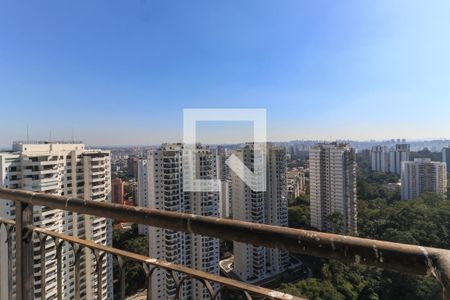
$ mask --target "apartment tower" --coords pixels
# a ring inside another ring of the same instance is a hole
[[[0,186],[5,188],[20,189],[63,196],[82,198],[97,201],[110,201],[111,187],[111,175],[110,152],[99,150],[87,150],[83,143],[41,142],[15,142],[11,152],[0,152]],[[112,242],[111,221],[104,218],[82,215],[65,211],[43,207],[35,206],[33,211],[34,217],[34,226],[40,227],[68,235],[74,236],[101,244],[111,246]],[[57,289],[56,278],[57,274],[55,257],[56,251],[54,243],[48,238],[46,248],[46,257],[47,267],[45,279],[40,278],[40,254],[36,254],[34,258],[35,263],[34,272],[35,283],[34,288],[34,299],[41,299],[41,280],[46,280],[46,299],[57,299]],[[95,261],[90,251],[86,250],[83,254],[80,275],[81,288],[80,293],[82,298],[93,299],[97,292],[97,275],[95,271]],[[75,295],[74,286],[73,254],[66,243],[62,251],[63,299],[73,299]],[[102,299],[112,299],[113,295],[112,284],[112,259],[108,257],[103,263],[102,284]],[[1,299],[8,299],[8,277],[7,264],[2,264],[0,271]],[[0,201],[0,217],[14,219],[15,215],[15,206],[13,201]],[[8,261],[7,246],[4,241],[0,241],[0,253],[2,261]],[[15,297],[15,279],[13,275],[13,297]],[[36,239],[35,244],[40,242]]]
[[[357,203],[356,186],[357,182],[356,177],[356,155],[354,149],[345,144],[332,143],[328,144],[318,144],[310,149],[309,165],[310,169],[310,192],[311,214],[311,226],[323,231],[343,231],[347,234],[355,234],[357,231]],[[330,218],[337,214],[342,216],[342,228],[334,228],[335,226]]]
[[[217,179],[216,153],[209,148],[198,145],[195,150],[195,165],[183,160],[183,144],[164,144],[158,149],[149,151],[146,158],[139,163],[139,191],[140,203],[147,201],[146,207],[170,211],[188,213],[205,216],[219,217],[219,192],[188,192],[183,190],[183,168],[194,168],[196,179]],[[219,241],[214,238],[152,227],[148,227],[149,241],[149,256],[213,274],[219,275]],[[176,292],[175,281],[163,270],[158,270],[153,274],[151,286],[152,299],[164,299],[173,298]],[[180,293],[181,299],[209,299],[209,294],[200,282],[193,280],[188,280],[183,283]]]
[[[408,144],[396,144],[394,149],[389,150],[389,171],[394,174],[401,175],[402,171],[402,162],[407,161],[409,161],[410,157],[410,145]]]
[[[227,218],[231,216],[232,209],[231,194],[231,178],[230,169],[226,162],[230,155],[230,151],[222,146],[219,146],[215,149],[217,157],[216,159],[217,163],[217,175],[220,182],[219,207],[219,214],[221,218]]]
[[[232,207],[233,219],[243,221],[287,227],[288,223],[287,181],[286,174],[287,170],[286,153],[284,148],[275,147],[268,143],[266,154],[266,191],[254,191],[231,170],[232,192]],[[287,251],[260,247],[238,242],[234,242],[234,268],[233,272],[242,280],[250,282],[256,282],[273,276],[286,270],[289,262],[289,256]],[[242,148],[234,150],[233,154],[237,156],[250,170],[254,170],[255,157],[253,144],[245,144]]]
[[[444,147],[442,150],[442,162],[446,163],[447,169],[447,171],[450,170],[450,147]]]
[[[381,172],[389,172],[389,154],[386,146],[373,146],[371,152],[371,167],[372,171]]]

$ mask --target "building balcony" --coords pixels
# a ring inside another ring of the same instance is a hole
[[[85,249],[90,249],[97,266],[94,287],[103,287],[102,276],[106,270],[106,259],[117,259],[120,272],[118,299],[125,299],[125,273],[123,269],[128,262],[139,263],[146,273],[147,298],[151,295],[151,277],[154,269],[166,270],[167,279],[184,278],[196,280],[204,286],[211,300],[221,296],[219,287],[240,291],[245,299],[285,299],[298,300],[302,298],[232,279],[185,267],[174,262],[169,262],[129,252],[53,231],[47,228],[41,228],[33,225],[33,206],[44,206],[49,208],[113,219],[166,229],[175,232],[182,232],[255,245],[255,260],[263,247],[281,249],[294,253],[337,260],[347,264],[358,264],[413,274],[434,276],[443,286],[443,299],[450,300],[450,250],[431,248],[325,233],[194,215],[150,209],[114,205],[109,203],[70,198],[18,190],[0,188],[0,201],[11,200],[15,202],[16,220],[0,219],[0,234],[7,242],[8,261],[4,263],[8,271],[7,293],[10,299],[25,300],[34,299],[37,292],[42,300],[50,297],[47,280],[35,280],[35,271],[40,273],[40,278],[48,278],[53,275],[47,267],[49,258],[56,261],[56,269],[60,270],[63,263],[61,252],[63,248],[69,248],[73,253],[73,280],[73,286],[68,286],[62,272],[56,271],[57,298],[62,300],[63,290],[73,290],[75,300],[88,296],[80,294],[81,288],[87,284],[83,269]],[[176,298],[180,300],[183,280],[171,280]],[[103,289],[95,289],[93,299],[104,299]],[[49,255],[46,251],[49,247],[49,243],[54,243],[55,255]],[[35,255],[41,256],[36,266]],[[263,259],[260,270],[264,269]],[[13,276],[15,284],[13,288]]]

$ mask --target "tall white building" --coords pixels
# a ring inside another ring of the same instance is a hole
[[[333,231],[334,229],[328,217],[338,212],[343,218],[343,230],[348,234],[354,234],[357,230],[357,201],[356,186],[357,182],[356,177],[356,157],[355,150],[344,144],[330,143],[332,144],[320,144],[315,146],[310,149],[309,165],[310,171],[310,192],[311,214],[311,226],[323,231]]]
[[[403,162],[401,178],[401,190],[402,200],[409,200],[417,198],[421,193],[428,192],[433,192],[438,194],[445,198],[447,195],[447,167],[445,163],[441,162],[435,162],[430,159],[416,159],[412,161]]]
[[[371,152],[371,168],[373,171],[380,172],[389,172],[389,154],[386,146],[373,146]]]
[[[232,201],[233,219],[243,221],[288,227],[287,181],[286,174],[287,170],[286,153],[284,148],[275,147],[269,144],[267,148],[266,165],[266,192],[258,192],[254,191],[248,186],[231,170],[232,186]],[[259,247],[248,244],[238,242],[234,242],[234,268],[233,272],[244,281],[255,282],[271,277],[286,270],[289,262],[289,257],[288,252],[282,250]],[[249,169],[253,170],[254,159],[253,144],[246,144],[241,148],[233,151],[233,154],[237,156]]]
[[[183,168],[195,168],[196,179],[217,179],[216,153],[208,148],[199,146],[195,149],[195,160],[196,166],[191,166],[189,161],[183,161],[183,146],[179,144],[163,144],[160,149],[149,151],[145,160],[140,163],[142,170],[139,174],[147,174],[139,177],[139,193],[147,202],[147,207],[157,209],[215,217],[219,217],[219,196],[217,192],[184,192],[183,187]],[[214,274],[219,275],[219,241],[215,238],[178,232],[149,226],[149,256]],[[152,299],[163,299],[172,298],[175,293],[175,285],[173,281],[164,270],[156,270],[152,277]],[[199,282],[194,280],[186,280],[183,285],[181,291],[181,299],[209,299],[207,292]]]
[[[397,144],[393,150],[392,148],[389,152],[389,171],[394,174],[401,175],[402,167],[402,162],[407,161],[409,161],[410,157],[410,145],[408,144]]]
[[[110,163],[110,155],[109,151],[93,150],[86,150],[84,144],[68,143],[40,142],[27,143],[18,142],[13,144],[12,152],[0,152],[0,186],[15,189],[21,189],[63,196],[83,198],[96,201],[110,201],[111,186]],[[65,211],[34,206],[34,225],[52,230],[63,234],[75,236],[108,246],[112,244],[111,221],[104,218],[82,215]],[[81,285],[80,293],[83,298],[92,299],[97,292],[97,276],[95,272],[95,261],[90,251],[86,249],[82,258],[80,277]],[[48,238],[46,249],[46,299],[56,299],[57,295],[55,249],[54,243]],[[68,245],[63,248],[63,299],[70,299],[74,298],[73,254]],[[103,263],[102,287],[103,299],[112,299],[113,295],[112,284],[112,260],[108,257]],[[36,254],[34,267],[35,273],[34,299],[40,299],[41,294],[40,261],[40,254]],[[8,277],[7,264],[2,264],[0,269],[1,299],[8,299]],[[15,206],[13,201],[0,201],[0,217],[15,219]],[[2,261],[7,261],[7,247],[4,241],[0,241],[0,253]],[[13,297],[15,297],[15,277],[13,277]]]

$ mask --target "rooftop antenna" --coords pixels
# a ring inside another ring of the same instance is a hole
[[[49,134],[49,141],[52,141],[52,132],[50,129]]]
[[[26,133],[26,140],[28,144],[29,141],[29,124],[27,124]]]
[[[74,142],[75,141],[74,136],[74,128],[72,128],[72,132],[71,137],[72,142]]]

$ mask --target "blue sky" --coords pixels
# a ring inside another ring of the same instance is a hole
[[[14,140],[25,138],[28,123],[32,139],[47,139],[51,130],[53,138],[69,139],[74,128],[76,138],[95,145],[148,144],[179,140],[182,136],[182,108],[267,108],[269,138],[273,140],[309,139],[361,139],[406,138],[413,139],[450,137],[450,1],[361,1],[243,0],[235,1],[81,1],[26,1],[0,0],[0,146],[7,146]],[[241,130],[232,126],[227,135],[231,136]],[[247,132],[248,124],[241,129]]]

